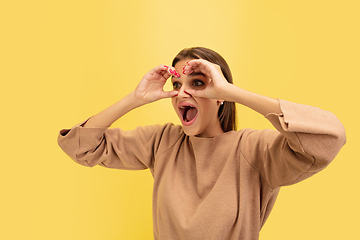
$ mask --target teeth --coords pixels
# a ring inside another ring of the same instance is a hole
[[[181,106],[180,109],[184,109],[188,107],[193,107],[189,105],[185,105],[187,106]]]

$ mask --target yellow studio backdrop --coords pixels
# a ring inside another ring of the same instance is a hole
[[[260,235],[261,240],[332,239],[359,239],[359,162],[359,79],[360,54],[359,41],[360,5],[358,0],[333,1],[329,0],[278,1],[252,0],[209,0],[205,1],[189,0],[178,1],[160,0],[106,0],[20,1],[0,1],[0,13],[1,145],[1,158],[0,239],[74,240],[117,239],[152,239],[152,177],[149,171],[128,171],[108,169],[100,167],[88,168],[76,164],[61,151],[56,142],[58,130],[73,126],[117,101],[133,90],[146,72],[159,64],[170,64],[173,57],[184,47],[204,46],[219,52],[229,63],[237,86],[264,95],[319,107],[334,112],[345,126],[348,142],[327,169],[298,184],[282,188],[274,208]],[[137,126],[171,122],[179,123],[168,98],[134,110],[112,125],[128,130]],[[257,129],[272,128],[269,122],[260,115],[238,105],[240,128],[248,127]]]

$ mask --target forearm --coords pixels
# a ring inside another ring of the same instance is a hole
[[[126,96],[122,99],[111,106],[107,108],[101,112],[93,116],[85,123],[84,127],[110,127],[112,124],[114,122],[121,117],[131,110],[141,106],[145,103],[141,101],[134,96],[134,92],[132,92]]]
[[[282,112],[280,108],[280,105],[278,100],[248,91],[247,91],[236,86],[232,84],[229,84],[226,88],[224,92],[226,93],[224,100],[238,103],[248,107],[265,116],[270,113],[276,113],[280,114]]]

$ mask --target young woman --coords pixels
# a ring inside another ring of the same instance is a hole
[[[138,170],[149,168],[154,178],[153,201],[153,222],[155,239],[215,239],[235,239],[252,240],[258,239],[260,230],[269,215],[281,186],[293,184],[311,176],[326,167],[336,155],[346,140],[344,127],[332,113],[313,107],[265,97],[245,90],[233,85],[230,69],[224,59],[217,53],[209,49],[199,47],[182,50],[174,59],[172,66],[159,65],[146,74],[135,90],[118,102],[96,115],[70,129],[61,130],[58,139],[59,146],[76,162],[85,166],[100,165],[111,168]],[[107,127],[130,110],[163,98],[172,98],[172,104],[181,121],[181,126],[170,124],[141,127],[131,131],[124,131]],[[236,132],[235,113],[235,103],[244,105],[265,116],[277,130],[261,130],[243,129]],[[170,76],[173,84],[173,91],[165,92],[162,87]]]

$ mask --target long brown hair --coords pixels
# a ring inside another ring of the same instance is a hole
[[[210,49],[202,47],[194,47],[190,48],[186,48],[180,51],[177,55],[173,60],[172,64],[173,68],[179,60],[188,59],[203,59],[215,64],[219,65],[223,74],[225,78],[229,83],[233,84],[233,80],[231,72],[229,67],[225,60],[221,55],[214,51]],[[218,113],[218,117],[223,131],[226,132],[233,130],[237,131],[236,120],[236,110],[235,103],[226,101],[220,107]]]

